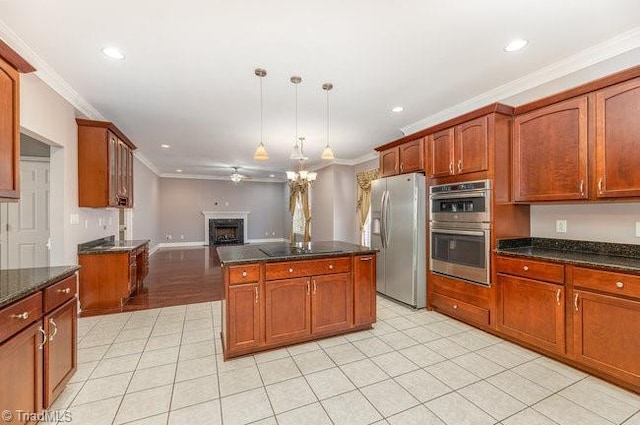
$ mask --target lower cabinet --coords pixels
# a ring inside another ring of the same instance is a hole
[[[229,323],[228,343],[231,349],[236,350],[260,346],[263,342],[262,333],[262,317],[260,297],[260,283],[243,284],[230,286],[228,290],[228,308],[230,312],[236,319]]]
[[[312,277],[312,284],[311,307],[312,316],[311,321],[311,329],[313,333],[332,332],[349,329],[353,321],[353,307],[351,277],[351,273],[341,273],[339,274],[327,275]]]
[[[572,302],[573,306],[573,356],[578,362],[595,369],[600,370],[632,384],[640,389],[640,302],[583,290],[574,290]]]
[[[44,348],[44,406],[50,406],[64,388],[66,383],[76,370],[77,361],[76,357],[77,349],[77,300],[73,298],[57,309],[44,317],[44,328],[47,338]]]
[[[311,283],[309,278],[296,278],[265,282],[265,313],[266,343],[269,344],[298,339],[311,334]]]
[[[357,256],[353,257],[354,298],[354,325],[366,325],[376,322],[376,256],[375,255]]]
[[[565,326],[564,287],[560,285],[529,279],[499,274],[497,280],[500,299],[498,329],[505,334],[548,350],[560,353],[565,353]]]

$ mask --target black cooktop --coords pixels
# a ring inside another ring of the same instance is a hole
[[[286,246],[276,246],[272,247],[262,247],[258,249],[270,257],[296,256],[299,255],[308,255],[328,253],[334,253],[343,252],[340,250],[315,247],[308,247]]]

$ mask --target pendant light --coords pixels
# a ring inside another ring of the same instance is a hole
[[[295,142],[294,146],[290,155],[290,159],[303,161],[309,159],[303,155],[303,139],[298,137],[298,86],[302,81],[301,77],[297,76],[292,76],[290,79],[291,83],[293,83],[295,88]]]
[[[320,157],[325,160],[331,160],[335,159],[335,155],[330,146],[329,140],[330,132],[330,120],[329,97],[329,91],[333,89],[333,85],[329,82],[322,85],[323,90],[325,90],[327,94],[327,136],[326,145]]]
[[[262,161],[264,160],[268,160],[268,155],[263,143],[263,87],[262,80],[267,74],[266,70],[260,68],[256,68],[254,72],[256,76],[260,77],[260,142],[255,151],[253,159]]]

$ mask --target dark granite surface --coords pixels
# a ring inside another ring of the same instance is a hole
[[[289,242],[284,242],[228,246],[217,247],[218,256],[222,265],[228,265],[259,262],[268,262],[312,259],[346,255],[375,254],[378,250],[367,247],[339,241],[323,241],[319,242],[312,242],[308,244],[296,244],[293,248]]]
[[[143,245],[150,242],[149,240],[132,240],[116,241],[114,236],[107,237],[84,243],[78,245],[78,255],[89,254],[100,254],[119,253],[134,250]]]
[[[74,273],[80,267],[76,266],[61,266],[57,267],[47,267],[18,269],[0,270],[0,308],[11,303],[38,291]]]
[[[516,239],[503,239],[498,241],[498,246],[495,252],[502,255],[516,256],[550,261],[631,273],[640,274],[640,245],[597,242],[542,238],[518,238]]]

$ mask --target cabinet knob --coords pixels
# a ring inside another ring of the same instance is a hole
[[[65,288],[63,289],[58,289],[58,292],[61,293],[65,294],[69,294],[71,290],[69,289],[71,288]]]
[[[293,273],[294,271],[294,269],[293,268],[289,268],[288,272],[289,270],[289,273]]]
[[[525,265],[523,268],[524,271],[528,271],[529,269],[529,267]]]
[[[29,318],[29,314],[28,312],[24,312],[19,314],[13,315],[11,316],[14,318],[15,318],[23,320],[27,320]]]
[[[333,264],[330,264],[329,267],[330,271],[331,270],[334,268]]]
[[[622,281],[618,281],[617,283],[616,281],[616,287],[622,289],[624,287],[624,283]]]
[[[243,271],[242,274],[243,277],[246,277],[247,276],[247,272],[245,271]]]
[[[458,309],[458,305],[454,304],[453,307],[453,309]]]

